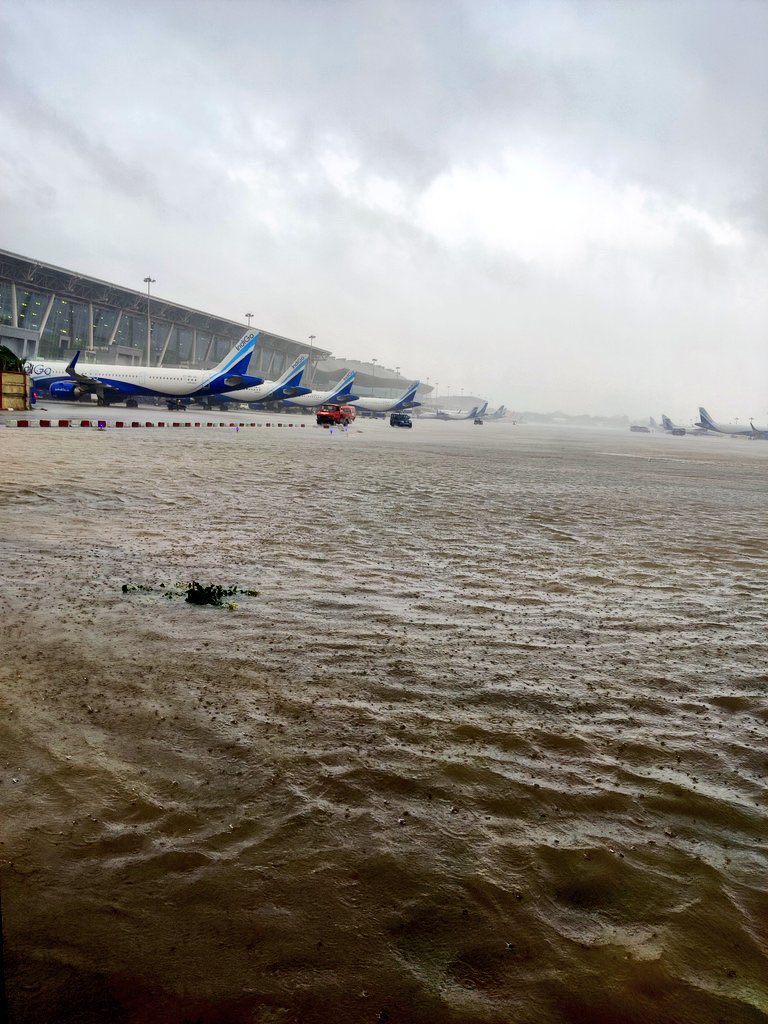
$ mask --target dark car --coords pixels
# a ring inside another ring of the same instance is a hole
[[[390,414],[390,426],[412,428],[412,419],[408,414],[400,412],[394,412]]]

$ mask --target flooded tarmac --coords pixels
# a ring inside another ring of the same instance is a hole
[[[289,1024],[385,1022],[392,1024],[749,1024],[768,1020],[767,775],[768,443],[491,424],[421,422],[409,432],[359,420],[350,432],[0,430],[4,656],[0,700],[2,835],[0,850],[8,997],[12,1024]],[[194,607],[164,594],[175,582],[195,579],[261,591],[235,597],[236,610]]]

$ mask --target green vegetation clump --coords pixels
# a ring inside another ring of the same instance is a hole
[[[24,361],[17,356],[11,349],[3,345],[0,345],[0,371],[12,373],[24,373]]]

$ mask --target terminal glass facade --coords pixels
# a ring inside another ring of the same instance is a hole
[[[9,338],[20,338],[43,358],[68,360],[80,349],[84,361],[142,364],[146,363],[147,326],[147,298],[143,293],[0,250],[0,326],[12,328]],[[211,367],[222,360],[246,329],[246,325],[151,296],[151,361],[153,365]],[[306,347],[297,341],[263,332],[251,359],[250,373],[271,379],[278,378]],[[331,354],[315,348],[313,362]]]
[[[8,326],[12,325],[12,311],[11,288],[10,282],[0,281],[0,325]]]

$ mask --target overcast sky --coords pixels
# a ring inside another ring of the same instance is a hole
[[[702,403],[719,418],[768,417],[768,2],[714,2],[486,2],[479,0],[204,2],[9,2],[0,15],[0,247],[137,288],[150,272],[162,297],[237,319],[252,311],[259,326],[300,340],[312,334],[337,356],[370,359],[457,392],[460,387],[514,408],[692,418]]]

